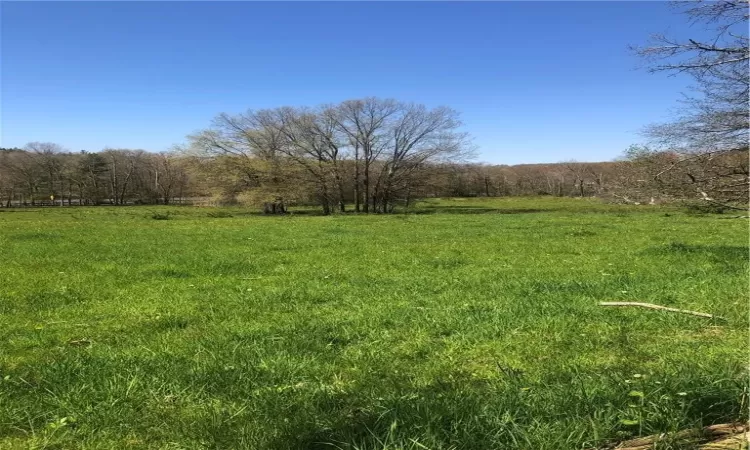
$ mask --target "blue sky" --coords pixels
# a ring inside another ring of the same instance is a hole
[[[675,36],[701,36],[701,29],[693,29],[665,3],[661,2],[325,3],[84,2],[76,3],[2,2],[2,111],[0,143],[3,147],[22,146],[31,141],[57,142],[69,149],[97,151],[106,146],[162,151],[182,142],[187,134],[206,127],[217,113],[289,105],[311,105],[367,96],[388,97],[434,105],[448,105],[460,111],[466,128],[475,138],[481,161],[509,164],[541,162],[611,160],[631,144],[642,140],[638,133],[647,123],[668,119],[688,81],[684,78],[647,74],[626,46],[644,43],[650,33],[666,31]]]

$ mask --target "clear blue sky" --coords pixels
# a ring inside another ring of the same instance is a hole
[[[703,35],[662,2],[326,3],[81,2],[75,3],[2,2],[2,147],[22,146],[31,141],[57,142],[69,149],[97,151],[106,146],[162,151],[184,141],[186,135],[207,126],[217,113],[287,105],[311,105],[367,96],[387,97],[456,108],[479,147],[480,160],[496,163],[553,162],[565,160],[593,161],[615,159],[629,144],[641,141],[638,131],[646,124],[668,118],[688,79],[649,74],[638,68],[640,61],[626,50],[629,44],[643,44],[650,33],[668,31],[677,36]]]

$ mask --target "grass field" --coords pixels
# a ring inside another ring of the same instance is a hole
[[[98,207],[0,211],[0,448],[311,449],[582,449],[633,436],[748,418],[748,223],[720,215],[697,216],[654,206],[609,206],[582,199],[536,199],[446,200],[427,202],[411,215],[261,217],[245,210],[180,207]],[[727,322],[643,309],[599,307],[598,301],[644,301],[721,315]]]

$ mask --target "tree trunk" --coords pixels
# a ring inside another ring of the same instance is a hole
[[[370,163],[367,154],[365,154],[365,162],[364,185],[364,212],[369,214],[370,210],[369,206],[370,198]],[[374,207],[374,200],[373,202],[373,209]]]
[[[334,177],[338,192],[338,197],[339,209],[341,213],[345,213],[345,195],[342,176],[340,176],[339,169],[334,161]]]
[[[134,170],[134,163],[131,163],[131,166],[129,171],[122,184],[122,186],[120,194],[120,205],[124,205],[125,204],[124,200],[129,181]]]
[[[112,166],[110,178],[111,180],[111,199],[112,197],[116,206],[118,203],[118,194],[119,190],[117,174],[117,166],[116,161],[114,157],[112,157]]]
[[[360,197],[360,173],[359,150],[359,146],[355,144],[355,167],[354,186],[355,208],[355,212],[361,212]]]
[[[282,199],[278,199],[273,202],[268,202],[264,203],[264,214],[282,214],[286,213],[286,209],[284,203]]]

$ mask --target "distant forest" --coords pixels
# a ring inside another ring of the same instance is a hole
[[[425,161],[410,167],[390,182],[388,203],[383,204],[382,195],[388,173],[387,162],[376,158],[369,165],[371,187],[365,189],[362,162],[344,157],[336,163],[335,174],[331,162],[318,161],[315,166],[320,172],[312,173],[289,156],[280,155],[271,162],[260,157],[225,154],[193,154],[184,151],[152,153],[141,150],[107,149],[97,152],[70,152],[52,143],[31,143],[23,149],[0,148],[0,207],[44,206],[168,204],[235,205],[262,208],[270,203],[284,208],[295,205],[318,205],[325,214],[343,211],[388,212],[412,206],[417,199],[433,197],[567,196],[572,197],[599,197],[613,202],[634,203],[697,201],[741,206],[747,199],[748,154],[746,150],[696,156],[688,165],[677,153],[651,151],[633,147],[618,161],[593,163],[565,162],[550,164],[494,165],[455,161]]]

